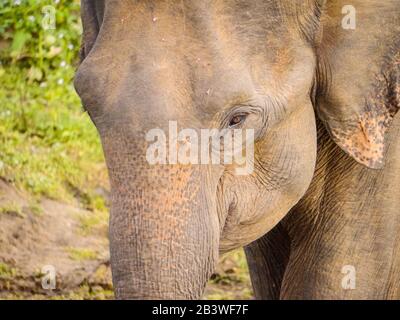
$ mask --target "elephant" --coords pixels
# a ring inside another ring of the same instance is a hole
[[[73,82],[84,107],[99,132],[110,178],[111,200],[109,233],[113,285],[117,299],[199,299],[215,268],[219,255],[244,246],[256,299],[400,299],[400,146],[398,142],[400,122],[395,113],[400,109],[400,0],[201,0],[82,0],[83,37],[80,63]],[[170,121],[176,121],[180,128],[191,128],[197,132],[205,127],[228,131],[252,129],[254,133],[253,171],[246,175],[236,175],[237,163],[149,163],[146,153],[149,147],[146,134],[155,128],[168,132]]]

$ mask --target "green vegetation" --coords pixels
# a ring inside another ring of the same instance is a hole
[[[0,214],[6,214],[13,215],[24,218],[25,216],[22,210],[23,209],[21,205],[15,202],[13,202],[12,201],[1,205],[0,208]]]
[[[73,291],[68,294],[64,295],[56,295],[50,299],[54,300],[66,300],[64,299],[71,300],[107,300],[114,299],[114,292],[110,289],[105,289],[100,286],[96,286],[92,287],[87,285],[81,285],[78,289]]]
[[[104,197],[97,190],[108,188],[108,179],[98,134],[87,114],[83,112],[80,101],[72,85],[73,76],[79,62],[78,58],[81,38],[80,0],[1,0],[0,5],[0,178],[13,185],[28,195],[28,204],[26,208],[19,203],[5,202],[0,205],[0,214],[10,214],[22,216],[25,210],[39,217],[44,213],[40,203],[40,198],[45,197],[73,204],[92,211],[87,217],[76,217],[82,226],[82,232],[89,233],[98,223],[107,221],[107,210]],[[71,259],[78,261],[97,259],[97,253],[89,249],[68,247],[66,250]],[[69,298],[91,298],[94,292],[81,288]],[[11,276],[14,270],[4,264],[0,264],[0,277]],[[55,29],[44,27],[44,23],[51,27],[51,8],[46,6],[54,7]],[[94,296],[101,298],[104,294],[100,292]]]
[[[8,264],[0,262],[0,279],[6,279],[14,277],[17,273],[17,271],[16,269],[9,266]]]
[[[104,199],[95,194],[96,187],[107,185],[107,177],[104,165],[104,161],[97,133],[88,116],[82,112],[80,101],[72,87],[72,79],[77,64],[81,29],[79,18],[79,1],[66,0],[54,1],[23,0],[17,1],[6,0],[0,3],[0,136],[0,177],[35,196],[44,196],[65,201],[79,200],[84,208],[105,211]],[[55,5],[55,30],[45,30],[42,25],[45,17],[42,9],[47,5]]]
[[[30,202],[29,207],[30,212],[37,216],[41,216],[43,212],[43,209],[39,202],[34,200]]]
[[[100,211],[95,214],[87,215],[82,215],[78,217],[78,219],[80,223],[80,229],[83,235],[89,235],[97,226],[102,225],[107,225],[108,221],[108,216],[109,215],[104,212]]]
[[[221,257],[218,269],[209,282],[206,292],[205,298],[211,300],[246,299],[251,299],[253,296],[253,292],[251,287],[251,283],[244,251],[241,249],[228,253]]]
[[[0,57],[3,63],[7,65],[12,64],[27,70],[26,77],[31,82],[36,81],[40,82],[57,79],[69,80],[68,75],[60,66],[65,66],[75,63],[79,47],[81,28],[79,16],[79,0],[1,0],[0,5],[0,25],[1,45]]]
[[[103,158],[96,131],[86,114],[81,114],[79,101],[70,85],[59,86],[55,83],[43,89],[36,83],[29,84],[24,81],[24,70],[9,67],[0,78],[1,85],[0,94],[0,176],[35,195],[44,195],[51,198],[69,200],[77,195],[84,199],[88,208],[99,207],[95,201],[91,202],[90,193],[90,188],[94,188],[106,181]],[[19,88],[15,88],[17,83]]]
[[[79,261],[88,260],[95,260],[97,257],[98,256],[96,252],[92,250],[84,248],[80,248],[70,247],[66,249],[69,254],[69,257],[73,260]]]

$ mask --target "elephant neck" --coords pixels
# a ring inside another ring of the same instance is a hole
[[[357,163],[334,144],[322,124],[318,122],[318,149],[317,166],[314,178],[306,195],[291,211],[283,223],[291,239],[291,253],[282,286],[281,296],[293,298],[299,297],[304,298],[374,298],[378,299],[393,298],[400,298],[400,154],[400,117],[396,117],[388,137],[389,144],[386,155],[386,164],[383,170],[369,169]],[[343,284],[346,270],[355,270],[356,282],[355,288],[350,288]],[[322,282],[328,284],[323,288],[317,284]]]

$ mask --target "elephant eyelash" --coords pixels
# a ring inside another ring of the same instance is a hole
[[[243,107],[245,106],[239,106],[233,110],[229,110],[224,116],[221,122],[221,126],[222,128],[235,129],[239,128],[245,121],[249,114]]]
[[[263,127],[266,126],[267,119],[267,115],[265,114],[266,110],[264,108],[254,105],[245,104],[247,105],[239,105],[233,108],[235,109],[229,111],[222,122],[222,127],[232,129],[238,129],[243,126],[247,119],[251,114],[258,114],[262,119],[262,123]],[[236,123],[232,123],[233,120]]]
[[[231,128],[231,129],[240,127],[245,121],[248,115],[249,114],[244,113],[238,114],[234,114],[236,115],[231,116],[228,122],[228,127]]]

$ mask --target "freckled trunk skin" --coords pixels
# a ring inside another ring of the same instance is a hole
[[[134,134],[102,134],[103,146],[109,170],[112,192],[112,204],[110,220],[110,245],[113,282],[117,299],[194,299],[200,297],[207,281],[213,271],[218,254],[218,224],[211,223],[210,211],[204,198],[203,187],[200,182],[202,174],[199,166],[160,165],[150,166],[146,161],[143,143]]]

